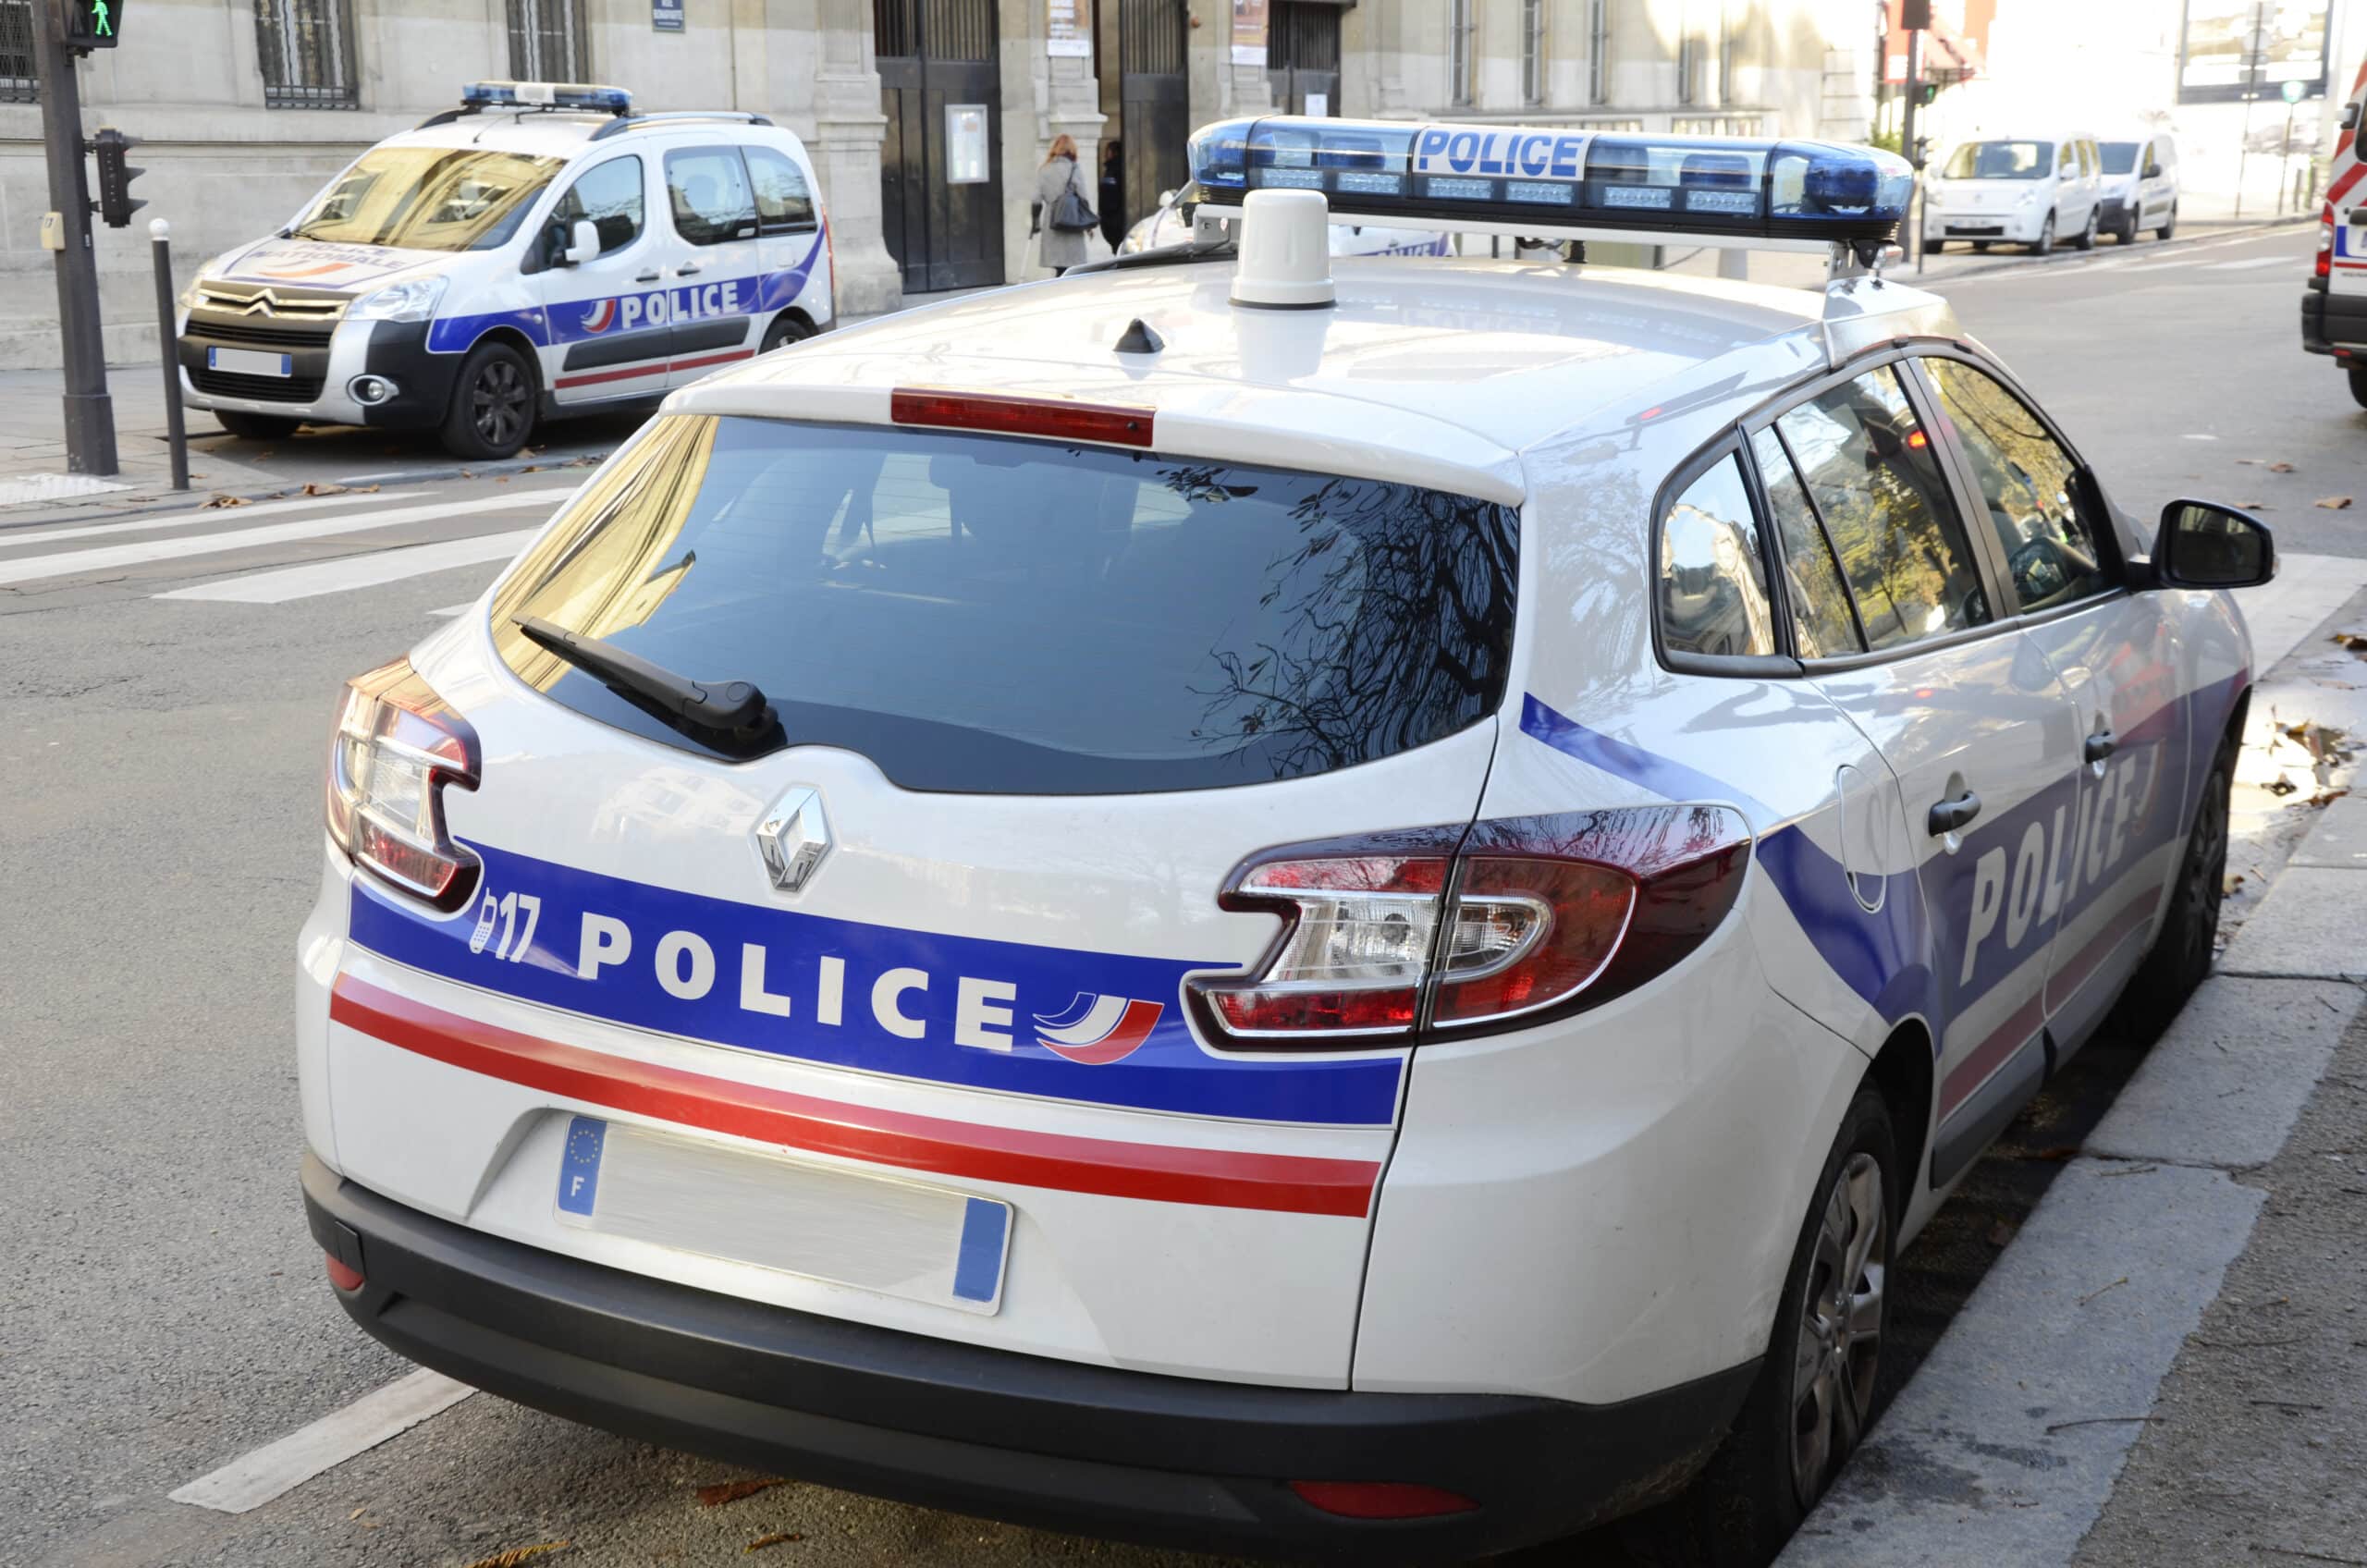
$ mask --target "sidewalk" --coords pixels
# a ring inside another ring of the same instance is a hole
[[[2367,794],[2346,794],[2322,808],[2206,981],[2052,1187],[1791,1546],[1780,1568],[1822,1568],[1912,1562],[1928,1568],[2215,1568],[2231,1564],[2367,1563]],[[2272,708],[2359,733],[2367,730],[2367,665],[2323,640],[2332,631],[2367,627],[2367,594],[2320,626],[2253,700],[2255,733]]]

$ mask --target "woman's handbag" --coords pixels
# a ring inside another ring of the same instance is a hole
[[[1099,219],[1091,204],[1076,188],[1073,164],[1070,183],[1052,207],[1049,216],[1049,227],[1057,232],[1086,232],[1098,228]]]

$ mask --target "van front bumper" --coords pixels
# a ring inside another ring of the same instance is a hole
[[[408,1358],[503,1397],[614,1432],[840,1488],[1022,1524],[1150,1543],[1343,1562],[1433,1562],[1541,1541],[1657,1501],[1684,1486],[1725,1432],[1758,1371],[1758,1363],[1617,1404],[1584,1405],[1527,1395],[1363,1393],[1239,1385],[1101,1367],[972,1346],[752,1303],[538,1250],[424,1215],[343,1180],[308,1151],[301,1178],[310,1231],[329,1255],[364,1278],[338,1301],[363,1329]],[[1476,1507],[1417,1521],[1358,1521],[1318,1511],[1290,1489],[1290,1480],[1409,1482],[1461,1494]]]
[[[203,315],[186,314],[177,345],[185,406],[207,410],[229,410],[313,423],[358,425],[394,429],[433,427],[444,420],[462,355],[427,352],[429,323],[340,322],[318,341],[257,342],[252,330],[227,324],[217,333]],[[212,368],[207,350],[216,348],[282,352],[287,356],[288,374],[283,377],[227,374]],[[365,405],[351,394],[354,381],[366,374],[392,383],[398,391],[385,401]]]

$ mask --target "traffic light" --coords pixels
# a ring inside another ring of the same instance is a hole
[[[129,192],[130,182],[145,170],[127,164],[127,153],[139,143],[134,139],[113,128],[101,128],[92,144],[98,166],[98,211],[105,226],[120,228],[130,225],[133,213],[146,204],[144,201],[132,198]]]
[[[1920,106],[1931,106],[1935,101],[1939,92],[1939,83],[1927,80],[1919,84],[1917,90],[1917,101]]]
[[[117,47],[123,0],[55,0],[63,14],[63,40],[69,48],[84,50]]]

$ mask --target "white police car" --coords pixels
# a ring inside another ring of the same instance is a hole
[[[240,436],[281,437],[303,423],[437,429],[450,452],[479,459],[514,454],[541,418],[644,405],[720,366],[828,328],[834,316],[829,232],[811,165],[797,137],[745,113],[633,114],[624,89],[577,84],[485,82],[465,88],[462,105],[370,148],[280,233],[211,260],[182,298],[178,351],[185,399]]]
[[[1267,118],[1210,127],[1193,141],[1202,244],[892,317],[684,390],[587,484],[475,608],[348,690],[331,749],[323,889],[300,946],[307,1212],[345,1310],[404,1355],[534,1406],[818,1481],[1022,1521],[1266,1554],[1426,1561],[1518,1545],[1631,1512],[1671,1561],[1763,1560],[1822,1489],[1868,1416],[1891,1261],[1982,1146],[2122,997],[2159,1016],[2209,965],[2250,644],[2226,587],[2270,573],[2266,531],[2222,507],[2180,502],[2152,536],[2115,509],[2067,439],[1930,296],[1857,274],[1813,293],[1632,270],[1327,258],[1324,215],[1515,233],[1878,248],[1907,199],[1898,159],[1822,145]]]

